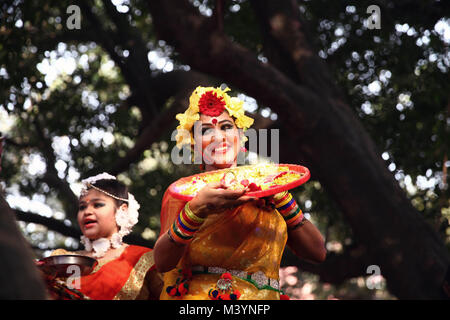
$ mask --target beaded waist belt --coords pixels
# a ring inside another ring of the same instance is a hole
[[[259,290],[266,289],[271,290],[280,291],[280,288],[278,279],[269,278],[261,271],[256,272],[251,274],[247,272],[239,270],[228,270],[224,268],[218,267],[193,266],[191,269],[193,274],[218,274],[229,273],[233,276],[237,277],[241,279],[249,282],[256,286]]]

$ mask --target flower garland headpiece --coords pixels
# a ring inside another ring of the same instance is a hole
[[[192,132],[192,128],[195,122],[200,119],[200,113],[210,116],[215,117],[219,116],[225,109],[231,117],[234,117],[236,126],[246,131],[253,123],[255,121],[251,118],[245,115],[244,102],[235,97],[230,97],[226,92],[230,91],[229,87],[223,90],[219,87],[218,88],[210,87],[204,87],[198,86],[190,96],[189,105],[188,109],[183,113],[177,114],[176,118],[179,122],[177,128],[176,143],[179,148],[186,144],[193,145],[194,141]]]
[[[140,206],[132,194],[128,192],[128,199],[122,198],[112,194],[102,189],[95,186],[96,181],[101,180],[115,180],[117,178],[107,173],[104,173],[82,180],[84,186],[81,192],[81,196],[87,195],[88,189],[92,188],[107,195],[108,196],[128,203],[127,209],[118,208],[116,212],[115,219],[119,229],[118,233],[114,233],[111,238],[111,240],[104,238],[100,238],[92,241],[83,235],[81,238],[81,242],[85,247],[86,251],[90,251],[94,250],[94,257],[102,257],[110,247],[115,248],[119,248],[123,243],[122,238],[130,233],[134,225],[138,222],[139,210]]]

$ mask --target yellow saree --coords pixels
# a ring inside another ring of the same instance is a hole
[[[211,298],[211,292],[220,287],[220,280],[222,275],[227,272],[231,275],[232,290],[240,292],[239,300],[265,300],[280,299],[279,282],[279,268],[282,255],[287,239],[286,223],[278,211],[261,209],[249,203],[234,209],[226,210],[220,213],[209,215],[187,248],[176,268],[164,274],[164,286],[160,299],[169,299],[202,300]],[[163,199],[161,215],[161,234],[166,232],[186,202],[173,198],[167,191]],[[191,275],[187,292],[180,296],[171,296],[168,291],[183,277],[181,270],[190,270]]]

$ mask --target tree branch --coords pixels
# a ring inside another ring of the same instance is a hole
[[[50,230],[55,231],[65,236],[74,238],[79,239],[82,234],[79,228],[72,226],[68,226],[62,221],[51,218],[45,217],[35,213],[29,212],[25,212],[17,209],[13,209],[17,220],[30,223],[34,223],[39,224],[44,226]],[[139,245],[151,248],[154,246],[155,240],[147,240],[138,235],[132,233],[124,237],[124,242],[135,245]]]
[[[139,107],[143,115],[143,122],[145,126],[150,120],[150,118],[156,116],[159,111],[154,102],[153,93],[153,89],[148,87],[152,77],[149,68],[143,67],[149,64],[147,57],[147,49],[138,32],[132,28],[116,10],[110,1],[104,1],[104,4],[106,12],[116,26],[117,31],[111,30],[106,30],[98,17],[92,12],[91,7],[83,1],[80,5],[83,12],[93,27],[93,32],[97,35],[96,39],[108,53],[113,61],[118,65],[125,79],[132,89],[136,100],[138,100],[137,106]],[[116,50],[119,45],[129,49],[130,53],[129,57],[123,58],[118,55]]]
[[[269,63],[261,63],[254,54],[215,29],[213,19],[201,16],[188,0],[147,0],[153,19],[153,24],[161,37],[176,48],[182,58],[191,66],[221,78],[254,97],[261,103],[271,107],[281,118],[290,143],[290,148],[305,160],[304,164],[315,174],[345,214],[358,242],[364,244],[377,261],[393,293],[404,298],[435,298],[441,295],[441,285],[450,260],[448,252],[439,236],[424,221],[408,200],[391,173],[386,168],[373,141],[351,109],[340,97],[338,88],[330,81],[326,70],[319,69],[325,76],[317,78],[316,84],[308,82],[297,83]],[[414,279],[414,281],[398,281],[405,278]],[[305,73],[302,80],[311,74]],[[294,36],[299,33],[290,33]]]
[[[202,84],[206,86],[219,84],[217,81],[201,73],[193,71],[173,71],[161,74],[154,78],[149,85],[157,92],[156,101],[159,106],[160,114],[154,118],[152,122],[146,125],[143,129],[134,146],[127,153],[125,157],[119,159],[109,171],[115,175],[128,169],[129,165],[137,161],[143,152],[147,149],[165,133],[161,128],[170,128],[175,119],[176,114],[184,111],[188,106],[189,97],[196,86]],[[169,98],[173,98],[173,101],[167,109],[163,107]]]
[[[35,213],[29,212],[25,212],[14,208],[15,215],[17,220],[29,223],[34,223],[42,225],[53,231],[55,231],[65,236],[74,238],[78,239],[81,235],[80,229],[72,226],[66,225],[63,221],[57,220],[53,218],[49,218]]]
[[[214,12],[214,18],[216,22],[216,27],[218,32],[223,32],[224,30],[224,8],[225,0],[216,0],[216,2]]]
[[[277,114],[293,127],[300,127],[304,130],[310,130],[322,116],[317,109],[309,107],[322,104],[322,99],[306,88],[295,84],[272,65],[262,63],[251,51],[232,41],[223,33],[217,32],[214,27],[214,20],[200,15],[187,1],[177,1],[176,5],[170,1],[163,2],[157,1],[147,1],[154,21],[154,25],[160,36],[176,47],[182,58],[200,71],[211,74],[229,81],[249,95],[255,97],[259,97],[259,102],[277,109]],[[302,117],[293,117],[289,110],[297,108],[302,105]],[[187,34],[181,30],[194,30]],[[308,123],[304,119],[308,117]]]
[[[37,146],[42,153],[44,157],[46,164],[46,171],[43,177],[42,176],[42,181],[46,182],[50,186],[51,186],[60,193],[62,199],[66,200],[65,206],[66,210],[71,218],[76,218],[76,214],[78,205],[78,199],[71,189],[68,183],[64,180],[59,178],[55,165],[57,160],[53,149],[51,145],[51,141],[46,137],[37,117],[33,122],[36,132],[38,139]]]
[[[28,143],[25,143],[17,142],[10,138],[6,137],[4,137],[4,143],[20,149],[24,149],[32,147],[32,145]]]
[[[371,265],[376,264],[371,256],[369,255],[366,246],[361,245],[344,248],[342,253],[329,252],[325,261],[320,264],[315,264],[299,259],[290,249],[286,250],[282,260],[282,266],[297,266],[303,271],[311,273],[319,276],[321,282],[324,282],[338,285],[349,279],[362,276],[367,276],[367,267]]]
[[[332,80],[328,73],[325,66],[316,53],[317,52],[308,38],[306,22],[301,20],[300,12],[296,0],[283,1],[257,0],[251,0],[251,3],[260,24],[261,32],[264,37],[264,50],[270,62],[275,65],[292,79],[308,87],[314,91],[318,84],[321,87],[332,87]]]

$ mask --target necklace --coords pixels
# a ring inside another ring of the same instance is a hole
[[[86,251],[90,252],[94,250],[93,256],[96,258],[101,258],[105,255],[108,250],[112,248],[116,249],[121,247],[123,243],[122,240],[122,236],[118,233],[114,233],[110,239],[104,238],[100,238],[92,241],[88,238],[84,236],[84,235],[80,237],[80,241],[84,246]]]

